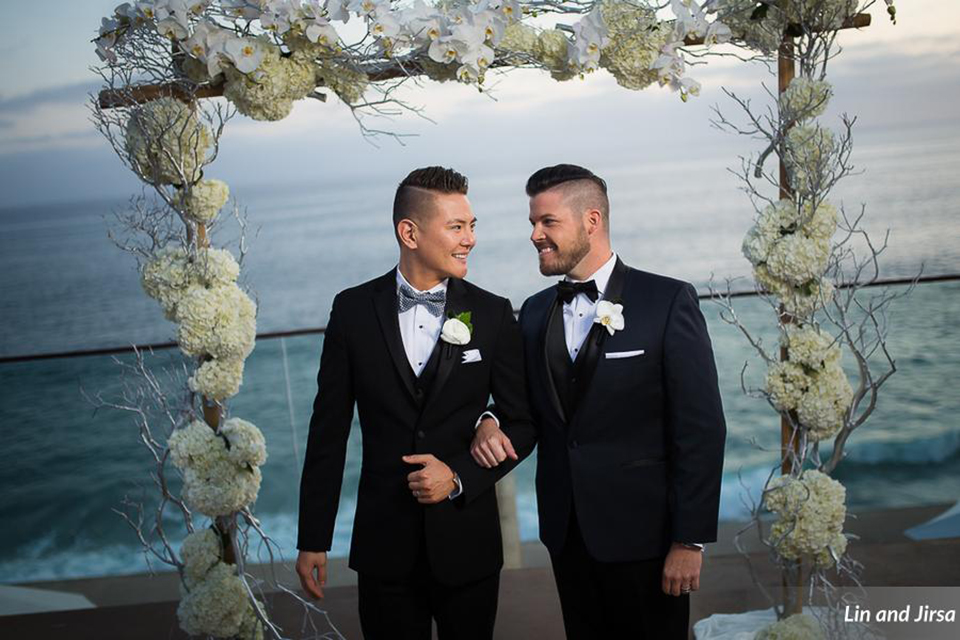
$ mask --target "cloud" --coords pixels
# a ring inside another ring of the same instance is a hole
[[[0,113],[7,114],[23,114],[42,105],[53,104],[61,104],[78,105],[85,104],[88,100],[90,95],[100,90],[100,83],[96,81],[83,82],[49,87],[19,96],[8,98],[0,98]]]

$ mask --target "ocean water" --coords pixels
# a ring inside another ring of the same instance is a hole
[[[138,440],[137,426],[127,412],[92,406],[84,394],[115,402],[124,390],[120,366],[109,357],[85,357],[0,365],[0,522],[0,583],[138,572],[148,567],[129,529],[115,512],[125,496],[151,504],[150,458]],[[169,340],[173,329],[139,287],[134,260],[106,240],[109,213],[123,203],[91,202],[0,211],[0,355],[35,353]],[[838,470],[853,508],[874,508],[951,502],[960,496],[960,397],[949,389],[960,368],[960,282],[926,284],[893,305],[888,320],[890,348],[899,369],[884,389],[874,417],[850,439],[847,458]],[[336,291],[388,271],[397,260],[389,223],[390,185],[372,185],[362,190],[333,184],[233,190],[249,212],[251,249],[245,264],[245,283],[259,299],[259,331],[323,326]],[[740,238],[751,223],[752,209],[723,168],[729,158],[710,157],[674,165],[665,163],[594,168],[611,183],[614,247],[630,265],[691,280],[704,291],[710,278],[744,278],[749,266],[739,254]],[[851,178],[835,198],[852,210],[867,202],[867,228],[878,237],[892,231],[882,264],[885,276],[960,272],[960,144],[960,136],[930,136],[862,142],[857,157],[870,171]],[[299,476],[322,336],[259,341],[247,364],[244,388],[230,403],[230,414],[253,421],[266,433],[270,454],[256,512],[287,558],[293,557]],[[728,430],[721,518],[738,519],[777,461],[778,419],[764,403],[741,393],[741,370],[747,362],[746,383],[756,384],[763,370],[737,331],[720,321],[716,304],[704,301],[720,373]],[[520,301],[550,283],[538,274],[529,244],[522,176],[492,175],[472,176],[471,199],[479,219],[479,243],[471,259],[470,280]],[[347,553],[358,475],[359,432],[354,428],[333,549],[338,556]],[[522,538],[529,541],[537,537],[533,457],[516,470]],[[738,314],[770,343],[776,338],[771,313],[758,299],[739,299]],[[159,372],[181,362],[178,352],[167,350],[146,355],[147,365]],[[175,519],[166,524],[174,540],[182,536]],[[229,244],[233,231],[227,228],[219,239]]]

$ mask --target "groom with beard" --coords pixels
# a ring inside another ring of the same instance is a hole
[[[584,167],[559,164],[536,172],[527,181],[533,241],[543,276],[564,276],[563,280],[526,300],[520,312],[530,405],[538,428],[537,492],[541,539],[550,552],[568,639],[627,638],[634,640],[687,639],[689,622],[689,593],[699,588],[702,544],[716,539],[725,426],[711,344],[695,290],[690,284],[630,268],[611,249],[607,183]],[[493,419],[483,419],[471,449],[478,463],[489,469],[513,460],[509,434],[497,428],[496,418],[504,419],[496,405]]]
[[[327,553],[331,547],[354,405],[358,408],[362,441],[362,464],[348,565],[358,572],[359,614],[364,638],[430,640],[432,620],[436,620],[439,639],[492,639],[498,596],[499,574],[503,557],[494,483],[514,466],[510,463],[490,470],[476,465],[469,450],[478,415],[493,395],[504,434],[512,440],[521,459],[533,449],[535,433],[524,392],[524,372],[520,334],[510,302],[466,282],[467,258],[475,243],[475,220],[467,196],[467,179],[451,169],[432,167],[412,171],[396,189],[392,221],[400,250],[399,265],[381,277],[341,292],[335,297],[323,345],[300,491],[297,573],[306,592],[320,598],[326,577]]]

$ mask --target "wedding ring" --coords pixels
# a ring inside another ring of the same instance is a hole
[[[413,496],[418,499],[420,494],[418,490],[414,490],[413,492]]]
[[[692,590],[688,587],[682,587],[681,590],[681,594],[689,594],[691,591]]]

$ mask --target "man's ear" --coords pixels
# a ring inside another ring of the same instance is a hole
[[[603,222],[602,213],[597,209],[591,209],[585,212],[585,218],[588,236],[603,230]]]
[[[415,222],[406,218],[399,221],[397,228],[397,234],[401,245],[412,250],[418,248],[417,234],[418,230]]]

